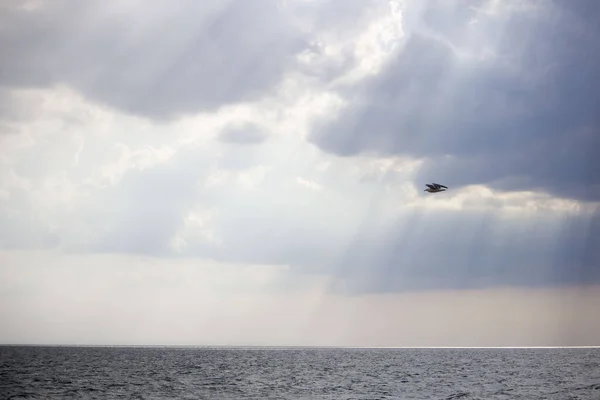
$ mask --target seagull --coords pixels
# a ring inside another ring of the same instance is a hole
[[[428,188],[423,191],[426,191],[431,193],[435,193],[444,191],[449,188],[446,186],[435,183],[431,183],[433,184],[426,184],[426,185]]]

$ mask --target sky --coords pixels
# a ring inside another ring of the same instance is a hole
[[[600,25],[600,3],[593,1],[472,0],[440,2],[433,0],[193,0],[144,2],[132,0],[18,0],[0,3],[0,252],[0,343],[105,345],[430,346],[600,346],[600,163],[596,153],[600,148]],[[434,194],[424,192],[426,182],[448,185],[448,191]]]

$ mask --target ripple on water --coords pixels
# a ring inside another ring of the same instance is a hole
[[[87,399],[244,399],[256,398],[291,399],[486,399],[536,398],[559,399],[570,398],[600,400],[600,383],[598,379],[600,349],[278,349],[234,348],[224,349],[146,348],[0,347],[0,398]]]

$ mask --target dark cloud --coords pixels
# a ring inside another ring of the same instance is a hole
[[[599,3],[586,1],[534,3],[503,2],[498,13],[479,12],[487,2],[477,1],[471,4],[455,3],[441,7],[435,2],[411,12],[411,2],[405,11],[408,34],[401,48],[382,73],[360,86],[357,92],[348,94],[349,107],[334,123],[319,127],[310,139],[327,151],[345,155],[369,152],[426,157],[426,163],[417,178],[424,181],[442,181],[454,187],[470,184],[486,184],[501,190],[541,189],[557,195],[586,200],[600,200],[600,167],[596,153],[600,146],[600,117],[597,112],[600,101],[600,80]]]
[[[304,35],[290,21],[290,15],[275,2],[266,0],[246,1],[161,2],[137,5],[116,2],[61,0],[41,3],[39,8],[25,10],[20,2],[3,3],[0,15],[0,51],[3,60],[0,69],[0,87],[46,87],[56,84],[67,84],[77,89],[90,98],[131,113],[157,118],[164,118],[184,113],[214,109],[223,104],[254,99],[277,82],[295,54],[305,47]]]
[[[561,285],[582,285],[600,282],[600,253],[594,243],[600,236],[600,214],[596,213],[593,217],[579,216],[567,220],[558,233],[549,228],[548,220],[542,220],[526,225],[500,223],[492,213],[413,213],[397,223],[388,231],[358,236],[336,267],[336,285],[352,293],[387,292],[439,289],[468,289],[505,286],[543,287]]]

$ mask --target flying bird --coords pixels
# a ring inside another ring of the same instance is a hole
[[[426,191],[431,193],[435,193],[444,191],[449,188],[446,186],[435,183],[431,183],[433,184],[426,184],[426,185],[428,188],[423,191]]]

